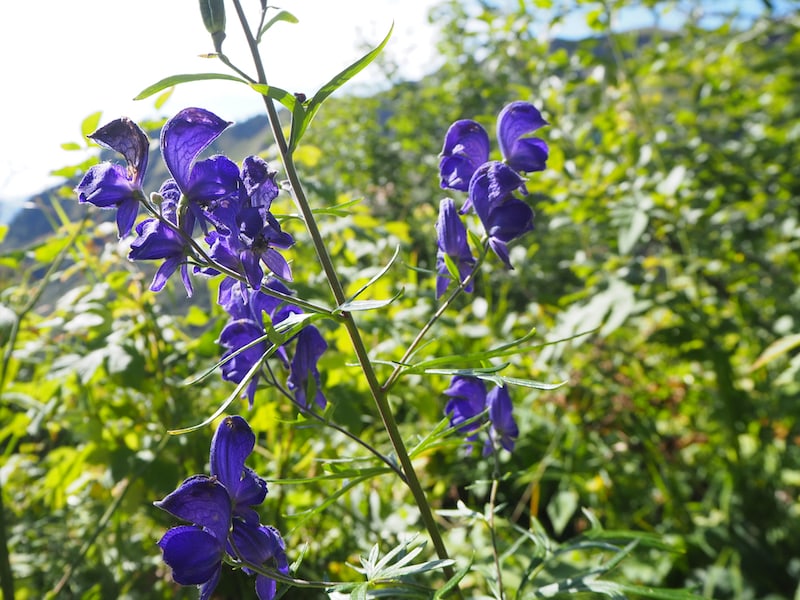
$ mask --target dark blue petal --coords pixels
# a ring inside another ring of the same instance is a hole
[[[162,155],[169,171],[182,191],[186,191],[189,187],[189,180],[193,164],[199,154],[232,123],[223,120],[209,111],[199,108],[187,108],[181,111],[166,123],[161,134],[161,145]]]
[[[128,178],[125,168],[117,164],[106,162],[90,168],[75,189],[81,203],[90,203],[100,208],[108,208],[117,207],[121,202],[132,199],[138,199],[139,192],[137,186]]]
[[[446,134],[440,162],[441,187],[467,191],[471,177],[477,168],[489,159],[489,138],[484,128],[476,122],[471,120],[459,120],[452,124]]]
[[[513,416],[513,405],[506,387],[496,387],[487,394],[487,403],[489,410],[489,416],[491,423],[491,430],[493,438],[499,441],[503,448],[509,451],[513,450],[515,441],[519,434],[518,427]]]
[[[214,574],[210,580],[200,586],[200,592],[198,600],[211,600],[212,595],[216,588],[218,584],[220,578],[221,572],[221,567]]]
[[[228,416],[221,421],[212,439],[210,455],[210,469],[211,475],[217,477],[233,497],[239,486],[243,474],[245,461],[252,451],[255,445],[255,436],[246,420],[240,416]]]
[[[468,247],[466,229],[455,208],[454,202],[450,199],[443,199],[440,203],[439,217],[436,224],[438,249],[437,256],[437,298],[441,297],[448,287],[450,275],[443,255],[449,255],[457,265],[461,282],[472,272],[472,267],[476,262]],[[472,291],[471,283],[465,290]]]
[[[230,525],[232,512],[231,499],[225,487],[215,478],[202,475],[196,475],[185,480],[177,489],[162,500],[154,503],[155,506],[181,519],[206,528],[219,540],[226,539]]]
[[[272,248],[268,248],[262,255],[262,259],[266,265],[274,275],[288,281],[292,281],[293,276],[289,265],[285,258],[278,252]]]
[[[482,380],[472,377],[454,376],[451,381],[451,385],[443,393],[451,397],[445,408],[445,413],[450,417],[451,425],[463,432],[468,432],[478,428],[481,424],[477,422],[461,427],[462,423],[475,417],[485,410],[486,398],[486,388]]]
[[[518,173],[506,165],[496,161],[491,161],[481,166],[475,173],[470,183],[469,190],[470,203],[488,231],[490,213],[503,202],[515,191],[523,186],[524,180]]]
[[[537,130],[547,124],[538,110],[530,103],[519,101],[507,105],[501,112],[498,118],[497,135],[501,151],[508,165],[517,171],[530,172],[544,170],[547,158],[547,144],[541,140],[521,139],[525,135]]]
[[[250,199],[251,206],[265,210],[269,210],[273,201],[277,196],[279,192],[279,188],[275,182],[276,171],[270,169],[268,163],[258,156],[248,156],[243,160],[242,177],[245,189]]]
[[[295,352],[290,368],[290,373],[287,384],[288,388],[295,392],[295,398],[299,404],[307,407],[309,403],[307,396],[309,378],[313,377],[315,391],[314,400],[320,408],[325,408],[326,400],[321,390],[320,376],[317,366],[318,360],[326,350],[328,346],[321,334],[315,326],[307,326],[298,334]]]
[[[233,542],[243,558],[248,562],[260,566],[266,565],[274,567],[281,572],[288,574],[288,561],[286,555],[284,542],[276,528],[265,526],[253,526],[237,521],[233,527],[232,536]],[[258,575],[256,581],[256,591],[260,600],[271,600],[275,596],[276,586],[275,582],[266,576]]]
[[[163,553],[164,561],[173,569],[173,580],[182,585],[199,585],[216,581],[219,575],[224,549],[224,540],[219,540],[209,533],[199,528],[190,526],[181,526],[168,530],[158,543]]]
[[[182,257],[172,257],[165,260],[164,261],[154,275],[152,282],[150,287],[151,291],[158,292],[162,290],[168,279],[180,265],[183,261]],[[189,296],[191,296],[191,292],[188,288]]]
[[[128,258],[132,260],[145,260],[160,259],[172,257],[180,257],[184,256],[185,241],[171,228],[156,218],[145,220],[137,225],[136,230],[138,236],[132,243]]]
[[[148,161],[149,139],[143,130],[127,116],[110,122],[96,131],[88,137],[104,147],[114,150],[124,156],[128,164],[129,172],[129,177],[137,187],[141,187]]]
[[[533,211],[524,201],[516,198],[510,198],[495,209],[490,216],[487,231],[490,237],[496,238],[505,242],[509,242],[534,229],[533,221],[534,216]]]

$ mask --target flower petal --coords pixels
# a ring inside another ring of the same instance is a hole
[[[306,407],[310,404],[307,397],[309,377],[313,377],[315,391],[314,400],[320,408],[325,408],[326,400],[321,390],[320,375],[316,364],[328,346],[318,329],[314,326],[308,326],[301,330],[297,337],[297,343],[294,356],[292,360],[287,385],[290,390],[294,391],[297,402]]]
[[[534,138],[521,139],[522,137],[548,124],[542,117],[540,112],[530,103],[519,101],[506,105],[498,117],[497,136],[501,151],[508,165],[517,171],[530,172],[543,170],[548,156],[547,144],[542,140]]]
[[[238,415],[225,417],[219,425],[212,440],[210,454],[210,475],[217,477],[233,497],[238,489],[243,474],[245,461],[251,453],[255,445],[255,436],[249,425],[245,419]]]
[[[489,138],[485,129],[475,121],[466,119],[454,122],[447,131],[441,156],[440,165],[441,187],[464,191],[468,190],[469,182],[475,170],[489,158]]]
[[[100,145],[118,152],[126,158],[130,172],[130,178],[137,186],[141,186],[148,161],[149,139],[143,130],[135,123],[127,117],[122,117],[107,124],[88,136]]]
[[[192,166],[198,155],[232,123],[223,120],[209,111],[199,108],[186,108],[177,114],[164,125],[161,134],[161,145],[162,155],[169,171],[182,191],[186,191],[188,187]]]
[[[221,567],[221,563],[224,552],[224,540],[220,541],[208,532],[196,527],[188,526],[180,526],[168,530],[158,543],[163,553],[164,561],[173,569],[173,580],[182,585],[200,585],[217,581]]]
[[[487,394],[487,402],[491,424],[492,437],[499,440],[502,447],[509,451],[512,451],[519,433],[518,427],[513,416],[513,405],[506,387],[496,387]]]
[[[266,161],[257,156],[249,156],[244,159],[242,169],[242,178],[245,189],[250,199],[250,206],[266,210],[270,209],[272,202],[277,196],[279,192],[279,188],[275,182],[275,178],[277,171],[272,170]]]
[[[174,491],[160,501],[154,503],[155,506],[171,514],[176,517],[206,528],[219,540],[226,540],[231,520],[231,500],[228,493],[221,483],[214,478],[203,475],[196,475],[187,479]]]

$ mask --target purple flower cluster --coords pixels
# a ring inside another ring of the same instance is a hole
[[[468,198],[460,211],[462,215],[473,208],[487,232],[489,246],[508,268],[512,269],[507,244],[533,229],[533,210],[514,193],[527,194],[524,177],[520,174],[544,170],[548,154],[548,146],[542,139],[525,136],[548,124],[537,109],[530,103],[518,101],[505,106],[498,116],[497,137],[504,162],[489,160],[490,147],[489,136],[485,129],[475,121],[466,119],[457,121],[451,125],[446,134],[440,162],[441,188],[468,192]],[[452,200],[441,201],[438,229],[437,278],[437,298],[447,289],[449,278],[444,256],[449,256],[458,267],[462,282],[474,261],[467,244],[465,227],[456,214]]]
[[[451,426],[466,434],[468,442],[467,449],[471,453],[473,444],[477,439],[476,431],[488,420],[488,436],[484,442],[483,455],[489,455],[499,446],[510,452],[514,447],[519,431],[513,416],[513,406],[506,387],[496,387],[487,393],[486,387],[483,381],[477,378],[457,375],[453,377],[450,385],[443,393],[451,398],[445,406],[445,412],[450,418]],[[485,418],[477,418],[485,413]]]
[[[258,155],[245,158],[240,168],[226,156],[216,155],[203,159],[198,158],[231,123],[202,108],[186,108],[165,123],[160,136],[161,153],[170,176],[150,202],[142,187],[148,161],[149,139],[131,119],[122,118],[105,125],[89,137],[126,158],[127,168],[108,161],[90,168],[76,188],[80,201],[116,210],[120,238],[133,231],[140,204],[146,207],[152,216],[135,225],[136,236],[130,247],[130,260],[162,260],[149,288],[159,292],[177,269],[189,297],[193,291],[191,273],[212,276],[227,273],[220,286],[219,304],[231,315],[218,340],[224,351],[223,378],[240,384],[252,369],[256,369],[244,392],[252,405],[260,376],[257,366],[271,345],[265,338],[265,317],[274,328],[292,313],[302,312],[297,306],[287,305],[268,295],[269,289],[289,296],[291,292],[281,281],[292,281],[292,270],[281,252],[295,243],[271,212],[272,203],[279,193],[275,171]],[[326,405],[316,364],[328,346],[318,330],[310,325],[296,334],[292,358],[284,346],[275,352],[289,372],[286,385],[297,403],[308,408],[310,396],[319,408]],[[193,236],[202,235],[204,250]]]
[[[261,504],[267,495],[267,482],[244,464],[255,447],[255,436],[247,422],[240,415],[223,418],[212,440],[210,454],[210,475],[193,475],[155,506],[191,524],[170,528],[158,543],[163,553],[164,561],[172,568],[174,581],[182,585],[197,585],[200,589],[200,600],[208,600],[219,582],[223,560],[228,556],[233,560],[258,567],[271,567],[288,575],[288,562],[282,537],[275,528],[262,525],[254,507]],[[255,589],[259,600],[271,600],[276,595],[276,581],[264,575],[256,574]],[[244,567],[245,573],[254,574],[251,569]]]

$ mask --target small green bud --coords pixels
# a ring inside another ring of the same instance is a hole
[[[221,53],[221,49],[222,43],[225,38],[225,28],[226,24],[224,4],[224,0],[199,0],[201,14],[207,31],[211,34],[216,53]]]

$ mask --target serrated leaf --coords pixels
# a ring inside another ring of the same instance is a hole
[[[217,73],[197,73],[193,74],[180,74],[167,77],[147,87],[134,97],[134,100],[141,100],[149,97],[168,88],[184,83],[197,81],[214,80],[227,80],[247,84],[248,82],[238,77],[227,74]]]
[[[81,127],[81,132],[83,137],[86,137],[97,130],[100,120],[102,116],[102,111],[98,111],[87,116],[82,122]]]
[[[292,130],[289,145],[289,151],[292,152],[297,146],[314,117],[324,101],[333,93],[372,62],[383,49],[392,35],[394,24],[392,24],[389,31],[381,43],[375,48],[343,70],[320,88],[309,102],[303,115],[293,115]],[[295,122],[297,116],[301,117],[299,122]]]

